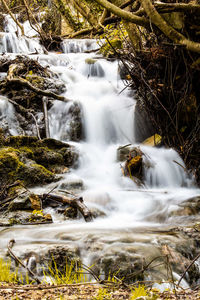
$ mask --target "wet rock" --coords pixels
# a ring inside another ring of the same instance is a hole
[[[59,185],[59,189],[64,190],[71,190],[75,189],[82,190],[84,189],[84,184],[82,180],[80,179],[69,179],[69,180],[62,182],[60,186]]]
[[[142,262],[142,258],[138,256],[139,257],[128,255],[130,254],[126,253],[121,252],[121,253],[118,252],[114,254],[116,255],[106,255],[105,257],[101,258],[99,262],[101,273],[103,273],[104,274],[106,279],[115,275],[119,278],[124,278],[125,283],[132,283],[132,282],[144,280],[144,276],[143,272],[139,272],[141,271]]]
[[[68,112],[69,114],[70,123],[69,136],[69,140],[76,141],[80,141],[84,136],[83,123],[82,112],[80,104],[76,103],[73,103],[70,107]]]
[[[30,216],[28,218],[24,219],[24,221],[23,222],[27,224],[38,223],[51,223],[53,222],[52,217],[50,214],[45,214],[41,211],[43,210],[34,210]]]
[[[142,184],[143,176],[143,153],[140,149],[139,147],[134,147],[131,145],[126,145],[128,146],[119,147],[117,150],[117,156],[118,160],[125,160],[125,162],[122,166],[122,171],[124,176],[127,176],[131,178],[137,185],[141,185]]]
[[[190,216],[199,214],[200,210],[200,196],[196,196],[196,197],[191,198],[179,204],[179,206],[178,210],[172,212],[171,215],[174,216]]]
[[[5,180],[12,180],[10,181],[21,179],[25,184],[29,185],[48,183],[53,181],[57,179],[54,173],[58,172],[60,173],[67,172],[69,167],[73,165],[77,161],[78,156],[74,148],[65,143],[52,139],[39,140],[35,137],[19,136],[10,137],[3,141],[3,145],[0,149],[0,174],[4,176]]]
[[[62,155],[59,153],[52,150],[50,150],[46,147],[37,147],[34,152],[34,160],[39,164],[41,164],[47,167],[51,166],[49,165],[54,165],[59,164],[57,165],[62,165],[64,164],[64,160]]]
[[[129,77],[130,76],[128,67],[126,67],[125,63],[119,62],[118,71],[118,73],[121,79],[123,80],[127,80]]]
[[[100,209],[96,207],[92,207],[94,208],[90,208],[90,211],[93,217],[94,218],[105,217],[106,215],[106,213]]]
[[[48,270],[47,265],[51,266],[54,270],[56,268],[61,272],[65,271],[66,265],[66,263],[69,267],[70,265],[75,268],[77,264],[77,266],[81,264],[81,261],[79,256],[80,254],[77,248],[72,248],[63,246],[55,246],[57,247],[52,247],[46,252],[41,255],[40,256],[41,263],[44,267],[44,268]]]
[[[55,180],[55,176],[49,171],[42,166],[37,164],[33,161],[28,159],[25,160],[25,157],[21,154],[19,149],[17,149],[9,147],[5,147],[0,149],[0,172],[1,176],[4,176],[5,180],[13,182],[19,179],[23,180],[26,184],[32,185],[33,184],[50,182],[54,180]]]
[[[64,215],[66,219],[76,219],[78,215],[78,213],[77,208],[71,207],[67,207],[64,211],[63,215]]]
[[[117,150],[117,160],[121,162],[126,160],[128,157],[130,152],[135,148],[134,146],[129,144],[130,145],[120,146]]]
[[[20,166],[16,175],[16,179],[20,179],[22,180],[29,186],[35,185],[39,183],[40,184],[50,183],[50,182],[58,180],[53,173],[48,170],[43,166],[35,163],[34,161],[30,160],[26,160],[26,164],[20,164]]]
[[[136,143],[140,143],[142,142],[149,137],[155,134],[155,129],[150,119],[149,118],[148,113],[145,111],[143,101],[140,97],[137,101],[134,114],[135,114],[134,121],[134,134]]]
[[[84,74],[88,77],[92,76],[93,77],[104,77],[105,75],[105,73],[102,67],[98,61],[94,59],[90,59],[90,58],[85,60],[86,65],[86,69],[84,70]]]
[[[34,86],[43,90],[48,90],[55,93],[59,94],[65,92],[66,90],[64,83],[57,79],[55,82],[55,78],[47,78],[36,75],[27,75],[26,78],[26,80],[30,82]]]
[[[36,195],[32,193],[29,195],[29,199],[31,203],[31,208],[34,210],[41,210],[42,208],[41,201],[38,195]]]
[[[155,147],[161,146],[162,141],[162,137],[160,135],[156,134],[148,138],[144,141],[142,143],[143,145]]]
[[[9,212],[16,211],[21,210],[19,211],[26,210],[28,211],[32,210],[32,206],[29,196],[29,194],[31,193],[28,192],[24,193],[20,195],[9,204],[8,209]]]
[[[58,152],[61,153],[63,156],[65,166],[69,167],[72,166],[76,167],[77,165],[78,156],[77,152],[74,151],[74,148],[69,149],[67,148],[63,148]]]

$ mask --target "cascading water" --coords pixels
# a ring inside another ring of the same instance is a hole
[[[16,24],[9,15],[4,15],[5,19],[4,22],[4,26],[5,32],[0,32],[0,53],[21,53],[25,54],[32,53],[42,53],[44,52],[44,48],[40,45],[38,37],[34,37],[37,33],[30,25],[30,24],[27,20],[24,24],[24,30],[25,36],[22,36],[20,31]]]
[[[118,147],[125,144],[134,144],[134,113],[135,101],[129,89],[124,90],[124,85],[118,74],[118,62],[105,60],[92,53],[82,53],[99,47],[94,40],[67,40],[63,42],[62,48],[64,53],[60,54],[50,53],[48,55],[38,54],[30,57],[38,59],[41,64],[50,66],[51,70],[57,73],[66,86],[65,96],[74,102],[64,103],[59,101],[55,101],[49,112],[50,130],[50,137],[73,143],[79,151],[79,166],[63,177],[58,188],[64,183],[74,181],[83,182],[83,189],[81,193],[87,206],[91,209],[98,210],[100,216],[90,223],[86,223],[82,220],[64,221],[56,214],[54,214],[54,224],[43,227],[19,227],[5,230],[1,232],[1,247],[4,247],[9,239],[14,238],[18,241],[19,252],[26,244],[26,249],[36,249],[40,246],[44,248],[50,245],[66,244],[70,247],[78,247],[80,254],[87,264],[91,264],[99,256],[110,251],[110,247],[120,247],[120,251],[129,251],[130,244],[134,248],[139,243],[141,247],[146,243],[156,244],[156,238],[152,239],[145,236],[138,243],[138,237],[134,235],[141,227],[141,232],[146,232],[146,228],[164,228],[169,225],[179,223],[179,219],[171,217],[171,212],[177,209],[177,205],[187,199],[200,194],[199,190],[195,188],[192,179],[184,170],[184,163],[173,149],[155,148],[140,145],[141,149],[145,153],[144,159],[151,162],[144,170],[145,176],[144,187],[140,188],[130,179],[122,176],[120,165],[116,157]],[[73,121],[70,112],[75,101],[80,109],[83,129],[83,139],[79,142],[70,140],[70,129]],[[5,40],[0,51],[15,52],[31,52],[35,47],[31,38],[29,46],[18,49],[19,39],[15,36],[18,46],[14,46],[15,42],[5,34],[4,38],[8,39],[12,47],[10,51],[6,48]],[[0,103],[0,113],[3,118],[6,110],[11,118],[13,118],[13,108]],[[32,189],[38,193],[51,189],[54,184],[47,187],[37,187]],[[11,127],[10,134],[16,134]],[[95,248],[94,243],[100,243]]]

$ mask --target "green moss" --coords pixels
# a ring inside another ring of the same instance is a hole
[[[122,49],[122,43],[121,39],[117,38],[114,38],[108,42],[105,42],[102,46],[100,50],[100,51],[103,55],[107,57],[111,56],[115,54],[115,51],[119,50],[117,49]]]
[[[91,64],[95,64],[97,60],[96,59],[88,58],[86,60],[85,58],[85,63],[91,65]]]
[[[64,161],[63,157],[60,153],[50,150],[46,147],[39,147],[35,149],[34,154],[34,158],[36,162],[45,166],[45,167],[49,167],[49,165],[52,165],[59,164],[59,165],[64,163]]]
[[[23,136],[13,136],[6,139],[3,144],[0,148],[0,175],[5,183],[7,182],[11,183],[17,180],[23,181],[24,185],[30,185],[48,183],[54,181],[56,176],[52,173],[49,169],[56,173],[60,173],[67,167],[71,166],[74,162],[77,157],[77,155],[71,148],[68,144],[49,138],[50,139],[39,140],[35,137]]]
[[[33,85],[39,88],[40,86],[40,88],[43,87],[45,81],[43,77],[36,75],[34,75],[30,74],[26,76],[26,80],[28,81]]]
[[[25,146],[27,147],[20,147],[20,152],[24,153],[25,154],[27,158],[33,159],[34,157],[34,152],[32,148]]]
[[[36,142],[38,142],[38,138],[37,137],[27,136],[12,136],[10,137],[9,137],[5,140],[4,145],[9,146],[19,147],[28,146],[36,146]]]
[[[37,142],[37,146],[43,146],[43,147],[45,146],[49,148],[49,149],[53,149],[58,150],[63,148],[70,147],[70,145],[66,143],[61,142],[61,141],[50,138],[45,138],[47,139],[44,139],[40,141]]]
[[[19,152],[15,149],[8,147],[4,148],[3,147],[0,151],[0,173],[4,173],[2,174],[9,172],[10,170],[14,170],[18,167],[19,161]]]
[[[25,166],[20,169],[22,170],[19,170],[17,175],[19,179],[24,180],[24,182],[30,186],[36,184],[40,184],[49,183],[56,179],[53,173],[49,171],[43,166],[38,164],[33,163],[29,165],[23,165]]]

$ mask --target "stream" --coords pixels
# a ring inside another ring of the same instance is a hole
[[[65,220],[51,209],[46,210],[52,215],[54,223],[49,225],[27,226],[18,225],[13,227],[0,229],[0,253],[5,254],[8,241],[14,238],[16,242],[14,249],[18,255],[28,252],[43,253],[52,247],[61,246],[79,255],[86,265],[99,264],[105,274],[106,263],[112,266],[113,262],[111,258],[125,270],[122,260],[114,258],[125,256],[124,260],[134,268],[135,261],[147,254],[149,259],[159,255],[163,244],[174,245],[182,240],[186,248],[192,247],[185,237],[167,234],[170,228],[192,224],[195,216],[179,216],[175,214],[181,204],[186,200],[200,195],[200,190],[196,187],[192,176],[184,171],[184,163],[177,153],[172,149],[148,147],[141,144],[140,148],[151,163],[144,171],[144,186],[139,188],[131,179],[122,175],[120,163],[117,159],[117,147],[129,144],[138,145],[135,141],[135,117],[134,112],[136,103],[133,92],[124,86],[124,82],[120,79],[118,61],[110,61],[103,58],[98,54],[85,52],[99,47],[96,40],[65,40],[62,44],[62,53],[50,52],[46,55],[37,38],[33,37],[34,33],[27,23],[24,30],[30,38],[18,37],[15,33],[16,27],[8,16],[4,34],[0,32],[0,52],[10,56],[25,55],[37,60],[44,66],[48,66],[66,86],[66,92],[62,94],[73,101],[66,103],[56,100],[49,111],[50,136],[55,139],[70,143],[78,149],[79,157],[78,166],[66,173],[57,185],[57,190],[69,185],[77,185],[77,191],[83,198],[85,203],[89,209],[97,211],[99,216],[89,223],[85,222],[83,218],[76,220]],[[70,111],[74,101],[78,103],[81,110],[81,117],[84,135],[80,141],[69,141],[69,133],[71,124]],[[5,99],[0,96],[0,106],[1,114],[7,118],[11,134],[17,135],[14,117],[14,108],[11,104],[5,105]],[[38,186],[31,189],[38,194],[50,191],[57,184],[53,183],[45,186]],[[178,270],[173,275],[178,278]]]

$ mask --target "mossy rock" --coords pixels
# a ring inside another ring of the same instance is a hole
[[[50,150],[49,151],[47,147],[39,147],[35,149],[34,154],[34,160],[39,164],[41,164],[47,167],[51,165],[55,165],[57,164],[62,165],[64,164],[64,160],[62,155],[60,153]]]
[[[78,154],[76,152],[72,151],[69,149],[64,148],[60,150],[60,153],[62,153],[64,160],[64,164],[68,167],[72,166],[76,166],[76,164],[74,163],[76,163],[78,158]]]
[[[45,183],[52,182],[55,178],[55,176],[43,166],[41,165],[36,164],[31,160],[27,160],[23,163],[20,159],[20,150],[16,149],[10,147],[0,148],[0,175],[4,177],[6,181],[13,182],[16,180],[23,180],[24,183],[30,185],[41,183]]]
[[[49,147],[47,148],[58,150],[64,148],[70,148],[70,145],[68,144],[55,139],[50,138],[46,138],[40,141],[38,139],[37,145],[40,146],[38,145]]]
[[[21,210],[19,211],[24,210],[30,210],[32,209],[31,204],[31,202],[27,194],[28,193],[21,195],[20,195],[9,204],[8,209],[9,212],[14,211]]]
[[[94,64],[98,61],[96,59],[88,58],[86,60],[85,58],[85,63],[90,65],[93,64]]]
[[[13,136],[6,139],[0,149],[0,174],[4,180],[12,183],[16,180],[21,180],[25,185],[29,185],[49,183],[57,179],[53,173],[63,173],[68,171],[68,167],[73,166],[78,156],[74,148],[67,144],[53,139],[49,139],[39,140],[35,137],[23,136]]]
[[[55,175],[44,167],[44,166],[31,162],[30,164],[26,165],[22,165],[20,169],[18,171],[16,177],[17,175],[17,179],[20,179],[24,181],[27,185],[31,186],[37,184],[42,184],[49,183],[56,180],[56,179]]]
[[[2,148],[0,151],[0,173],[2,174],[6,174],[9,172],[18,168],[20,162],[19,159],[19,151],[10,147],[5,147],[7,148]]]
[[[76,219],[78,215],[78,213],[77,208],[71,207],[67,207],[64,212],[64,217],[65,215],[66,219]]]
[[[15,146],[15,147],[28,146],[36,146],[36,142],[38,142],[39,141],[37,137],[29,136],[11,136],[9,137],[5,140],[4,145]]]

